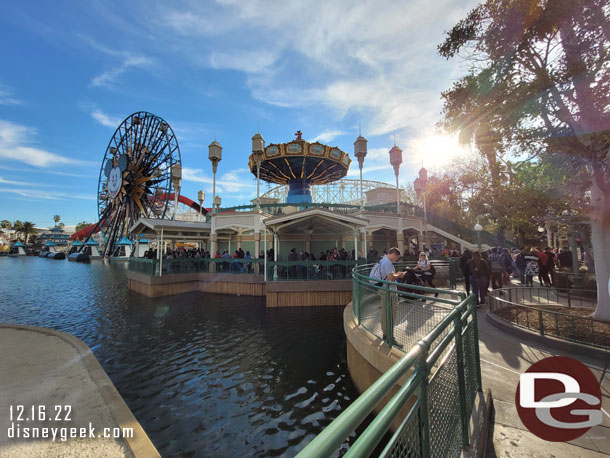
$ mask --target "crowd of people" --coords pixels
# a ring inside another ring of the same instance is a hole
[[[490,285],[494,290],[501,288],[505,285],[510,284],[510,277],[518,278],[521,286],[533,286],[534,277],[538,277],[540,285],[550,287],[556,285],[555,273],[557,269],[571,270],[573,265],[572,253],[567,247],[560,249],[546,247],[543,251],[539,248],[524,248],[510,250],[506,248],[495,247],[483,252],[466,250],[460,257],[460,267],[463,273],[466,291],[469,295],[471,290],[477,297],[478,304],[485,304],[488,289]]]

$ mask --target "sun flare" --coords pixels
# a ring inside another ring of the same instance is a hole
[[[445,168],[455,159],[459,157],[464,156],[470,153],[470,148],[459,145],[458,136],[438,135],[430,135],[415,140],[414,144],[415,154],[418,160],[424,167],[433,169],[438,168]]]

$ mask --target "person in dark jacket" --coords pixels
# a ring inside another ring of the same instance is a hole
[[[515,264],[519,272],[519,277],[521,286],[525,286],[525,276],[526,262],[525,258],[526,254],[526,250],[525,246],[520,248],[520,253],[516,256],[515,260]]]
[[[477,298],[477,305],[485,304],[491,273],[489,266],[486,260],[482,259],[481,255],[479,251],[473,251],[472,258],[468,263],[471,273],[471,282],[473,289],[473,293]]]
[[[460,258],[460,268],[464,276],[465,288],[468,295],[470,295],[471,287],[470,276],[471,278],[471,272],[468,263],[472,258],[472,253],[469,249],[465,249],[463,254]]]

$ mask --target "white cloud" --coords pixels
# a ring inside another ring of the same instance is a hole
[[[460,61],[448,62],[437,54],[436,46],[445,38],[444,33],[477,4],[476,0],[440,0],[432,3],[427,0],[366,2],[355,3],[348,0],[295,1],[279,3],[269,0],[255,0],[244,2],[233,0],[218,0],[214,6],[188,2],[188,13],[161,7],[158,12],[171,19],[164,24],[180,34],[180,40],[192,39],[192,43],[184,48],[185,57],[199,64],[206,61],[203,56],[208,55],[212,68],[231,69],[245,73],[247,86],[254,98],[275,106],[324,109],[338,121],[354,114],[369,126],[365,135],[379,135],[392,132],[411,134],[435,124],[441,113],[440,92],[450,87]],[[198,47],[193,43],[202,43],[201,36],[206,38],[205,43]],[[259,51],[251,52],[253,43]]]
[[[68,200],[72,199],[89,200],[96,200],[98,196],[92,195],[75,194],[60,192],[50,192],[37,189],[9,188],[0,188],[0,193],[13,193],[25,197],[34,199],[51,200]]]
[[[55,165],[65,165],[69,164],[92,165],[88,162],[70,158],[46,151],[42,149],[27,145],[36,137],[36,130],[27,126],[19,125],[8,121],[0,120],[0,158],[17,161],[38,167],[49,167]]]
[[[342,135],[346,134],[346,132],[339,130],[329,130],[321,133],[311,140],[311,142],[317,142],[326,143],[330,142],[340,135]]]
[[[104,126],[116,129],[122,121],[122,119],[115,117],[110,116],[104,113],[100,109],[95,109],[91,112],[91,116],[97,121]]]
[[[256,184],[252,181],[252,177],[247,169],[242,168],[233,170],[223,174],[217,174],[216,183],[216,193],[218,194],[223,192],[228,193],[240,193],[242,194],[255,192]],[[182,167],[182,180],[189,181],[205,184],[211,186],[206,187],[206,191],[211,196],[213,180],[213,176],[207,174],[201,169],[197,169]]]
[[[154,61],[153,59],[143,56],[138,56],[126,55],[120,64],[109,69],[94,77],[91,82],[91,86],[96,87],[102,86],[105,87],[111,87],[116,83],[116,79],[130,68],[139,68],[151,65]]]
[[[29,182],[25,182],[8,180],[4,179],[0,176],[0,184],[20,185],[36,185],[33,183]]]
[[[14,97],[10,91],[4,87],[0,85],[0,105],[18,105],[22,103]]]

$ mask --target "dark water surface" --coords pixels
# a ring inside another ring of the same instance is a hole
[[[347,371],[341,307],[265,309],[263,298],[225,296],[196,293],[152,299],[127,290],[125,265],[81,264],[28,257],[24,258],[0,258],[0,322],[16,323],[47,327],[71,333],[87,343],[159,451],[164,456],[242,457],[247,456],[293,456],[358,396]]]

